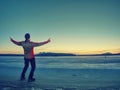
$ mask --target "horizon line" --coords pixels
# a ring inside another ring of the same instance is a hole
[[[90,54],[91,53],[87,54],[79,54],[71,53],[67,52],[69,53],[65,52],[38,52],[40,53],[35,53],[35,55],[37,55],[45,53],[48,54],[46,53],[50,53],[63,54],[67,54],[80,55],[111,55],[120,54],[120,52],[115,53],[109,52],[100,53],[96,53]],[[0,55],[24,55],[24,53],[0,53]]]

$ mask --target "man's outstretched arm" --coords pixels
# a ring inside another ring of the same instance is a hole
[[[10,37],[10,41],[17,45],[21,45],[21,42],[16,41],[11,38]]]
[[[37,42],[33,42],[33,46],[40,46],[48,43],[52,41],[49,39],[47,41],[39,42],[35,43]]]

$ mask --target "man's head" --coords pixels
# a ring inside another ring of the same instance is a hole
[[[25,39],[28,40],[30,39],[30,34],[28,33],[25,34]]]

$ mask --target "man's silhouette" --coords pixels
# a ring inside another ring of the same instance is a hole
[[[10,37],[11,42],[12,42],[17,45],[20,46],[22,46],[24,50],[24,66],[23,70],[21,74],[21,80],[25,80],[25,74],[29,66],[29,62],[31,65],[31,70],[28,78],[28,82],[36,81],[35,80],[35,78],[33,78],[34,72],[36,67],[35,60],[34,51],[34,47],[40,46],[46,44],[50,42],[50,39],[46,40],[48,41],[40,42],[36,42],[38,43],[30,41],[30,35],[31,34],[27,33],[25,35],[25,41],[19,41],[21,42],[16,41],[11,38]]]

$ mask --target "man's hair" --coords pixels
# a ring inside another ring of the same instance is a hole
[[[25,38],[26,40],[30,39],[30,34],[28,33],[25,34]]]

